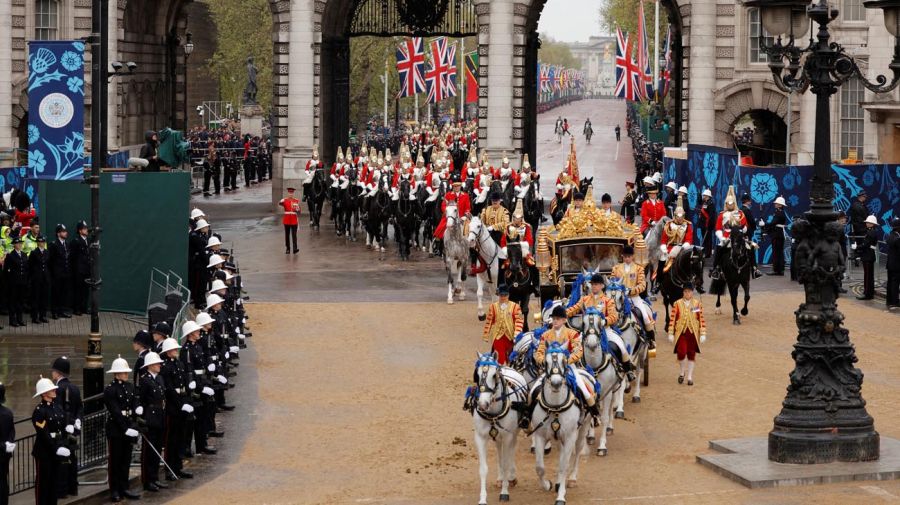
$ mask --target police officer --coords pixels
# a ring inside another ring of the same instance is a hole
[[[50,256],[46,246],[46,238],[42,235],[37,236],[37,246],[30,254],[28,260],[29,282],[31,301],[31,319],[32,323],[48,323],[47,313],[50,291]]]
[[[154,352],[161,355],[162,351],[162,345],[166,338],[168,338],[171,334],[171,327],[167,322],[162,321],[155,324],[151,330],[151,334],[153,342],[151,349]]]
[[[73,312],[76,316],[84,314],[88,312],[89,291],[89,283],[91,276],[91,268],[90,247],[88,241],[88,226],[84,220],[77,222],[76,229],[76,236],[72,241],[72,257],[71,255],[73,270]]]
[[[159,479],[160,451],[162,447],[164,428],[164,406],[166,398],[163,378],[159,375],[162,361],[158,354],[154,352],[146,354],[138,388],[139,405],[143,406],[143,411],[140,415],[146,428],[141,453],[141,480],[145,491],[158,492],[160,488]]]
[[[26,326],[23,319],[24,301],[28,287],[28,264],[26,255],[23,251],[23,240],[18,236],[12,239],[13,249],[5,258],[3,265],[4,281],[6,285],[10,327]]]
[[[0,505],[8,505],[9,501],[9,488],[8,477],[9,465],[16,446],[15,441],[15,430],[14,419],[12,411],[3,404],[6,402],[5,395],[5,386],[0,382],[0,439],[3,443],[5,447],[0,448]]]
[[[77,437],[81,430],[81,420],[83,416],[83,403],[79,388],[70,382],[68,377],[70,373],[70,362],[65,355],[54,360],[52,364],[51,377],[58,389],[55,404],[63,412],[65,422],[64,431],[72,437]],[[77,496],[78,492],[77,469],[78,469],[76,455],[74,451],[70,458],[64,459],[61,464],[58,482],[58,498],[62,499],[68,495]]]
[[[32,415],[31,419],[35,434],[35,438],[32,453],[36,464],[35,482],[36,505],[57,505],[57,490],[58,474],[62,459],[68,459],[72,454],[70,449],[65,446],[65,415],[62,410],[56,407],[55,400],[57,393],[57,388],[50,379],[40,378],[37,382],[34,398],[41,398]]]
[[[132,382],[136,388],[139,383],[139,378],[146,354],[150,352],[153,345],[153,338],[149,332],[145,330],[139,330],[133,338],[133,348],[137,355],[134,368],[133,378]]]
[[[143,408],[139,405],[134,386],[128,379],[132,369],[128,367],[127,361],[119,356],[112,364],[108,374],[113,374],[113,380],[103,391],[103,398],[108,414],[106,428],[109,458],[108,465],[108,479],[111,501],[118,502],[124,497],[130,499],[137,499],[141,496],[128,490],[130,464],[133,446],[140,437],[134,417],[143,413]]]
[[[169,337],[162,343],[162,348],[164,360],[161,371],[164,379],[166,404],[165,415],[165,461],[172,473],[166,471],[166,480],[172,481],[181,478],[193,478],[192,474],[182,471],[182,458],[183,442],[186,428],[194,413],[194,406],[191,402],[190,396],[198,385],[178,357],[178,351],[180,347],[175,339]]]
[[[67,242],[68,232],[64,224],[57,224],[56,229],[57,239],[49,245],[49,262],[52,291],[51,314],[52,319],[72,317],[66,311],[69,307],[71,292],[71,269],[69,245]]]
[[[782,195],[775,199],[774,205],[775,209],[767,224],[760,220],[761,226],[765,226],[766,233],[770,236],[771,241],[772,259],[773,270],[769,275],[784,276],[784,259],[785,229],[787,225],[787,219],[784,210],[786,202]]]

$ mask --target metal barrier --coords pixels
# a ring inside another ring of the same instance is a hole
[[[82,429],[78,436],[78,447],[76,451],[77,457],[79,474],[105,467],[108,460],[107,442],[105,428],[108,414],[103,404],[103,395],[99,394],[85,399],[84,403],[87,411],[90,404],[96,411],[82,417]],[[36,438],[29,418],[18,420],[15,424],[18,433],[29,431],[28,435],[20,436],[15,440],[16,448],[11,458],[9,484],[11,496],[35,488],[35,461],[31,454]],[[80,481],[81,484],[101,484],[106,482],[106,478],[98,482],[88,482]]]

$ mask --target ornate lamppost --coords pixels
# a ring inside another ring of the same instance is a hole
[[[845,259],[838,243],[841,231],[833,205],[834,192],[831,160],[830,97],[848,80],[855,78],[874,93],[890,93],[900,82],[900,0],[868,0],[863,2],[866,8],[883,9],[886,28],[895,39],[894,57],[888,68],[894,73],[891,81],[880,74],[873,83],[867,79],[855,61],[838,43],[831,41],[828,25],[839,13],[825,1],[793,0],[743,0],[746,7],[759,9],[763,27],[776,40],[768,46],[760,36],[760,44],[769,56],[769,65],[776,85],[785,92],[803,92],[809,89],[816,97],[816,122],[810,210],[793,222],[792,233],[799,243],[794,257],[799,279],[805,290],[805,300],[795,313],[799,334],[792,354],[795,364],[781,411],[775,418],[768,444],[768,459],[781,463],[811,463],[872,461],[879,458],[880,439],[861,393],[863,373],[853,365],[858,361],[847,329],[843,327],[844,316],[837,308],[838,291],[844,271]],[[800,42],[810,27],[810,20],[816,23],[819,29],[804,48]]]

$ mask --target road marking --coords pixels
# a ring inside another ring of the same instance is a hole
[[[873,485],[867,485],[865,486],[860,486],[860,488],[869,493],[873,495],[878,496],[882,498],[886,501],[895,501],[900,499],[897,495],[893,494],[886,490],[877,486]]]
[[[731,494],[737,492],[734,490],[722,490],[718,491],[708,491],[688,493],[679,493],[655,495],[634,496],[610,498],[596,498],[589,500],[593,502],[613,502],[633,500],[658,500],[678,498],[703,496]]]

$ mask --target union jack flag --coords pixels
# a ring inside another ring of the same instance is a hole
[[[446,57],[448,46],[446,37],[439,37],[431,42],[431,51],[430,66],[425,76],[428,103],[436,103],[443,99],[446,95],[447,80],[446,75],[448,71],[446,64]]]
[[[618,26],[615,31],[617,39],[615,65],[616,65],[616,81],[615,96],[633,101],[639,99],[638,90],[641,83],[639,68],[632,58],[630,40],[627,33],[623,33]]]
[[[398,97],[408,97],[425,91],[425,82],[423,76],[425,61],[425,56],[423,46],[423,39],[420,37],[412,37],[403,42],[396,50],[397,67],[400,83],[400,89]]]
[[[539,88],[541,92],[546,93],[550,91],[549,86],[549,66],[541,63],[540,68],[540,86]]]
[[[638,20],[638,43],[636,61],[638,66],[640,85],[637,90],[638,96],[641,100],[650,99],[653,95],[653,77],[650,64],[649,46],[646,27],[645,10],[644,12],[643,0],[639,3]]]
[[[457,62],[456,53],[457,45],[455,42],[447,46],[445,53],[445,60],[444,62],[446,67],[445,82],[445,93],[443,98],[453,97],[457,96],[456,86],[457,76]]]
[[[673,60],[672,51],[672,40],[671,25],[667,30],[667,32],[663,48],[665,64],[661,71],[658,86],[659,100],[661,100],[668,94],[670,86]]]

